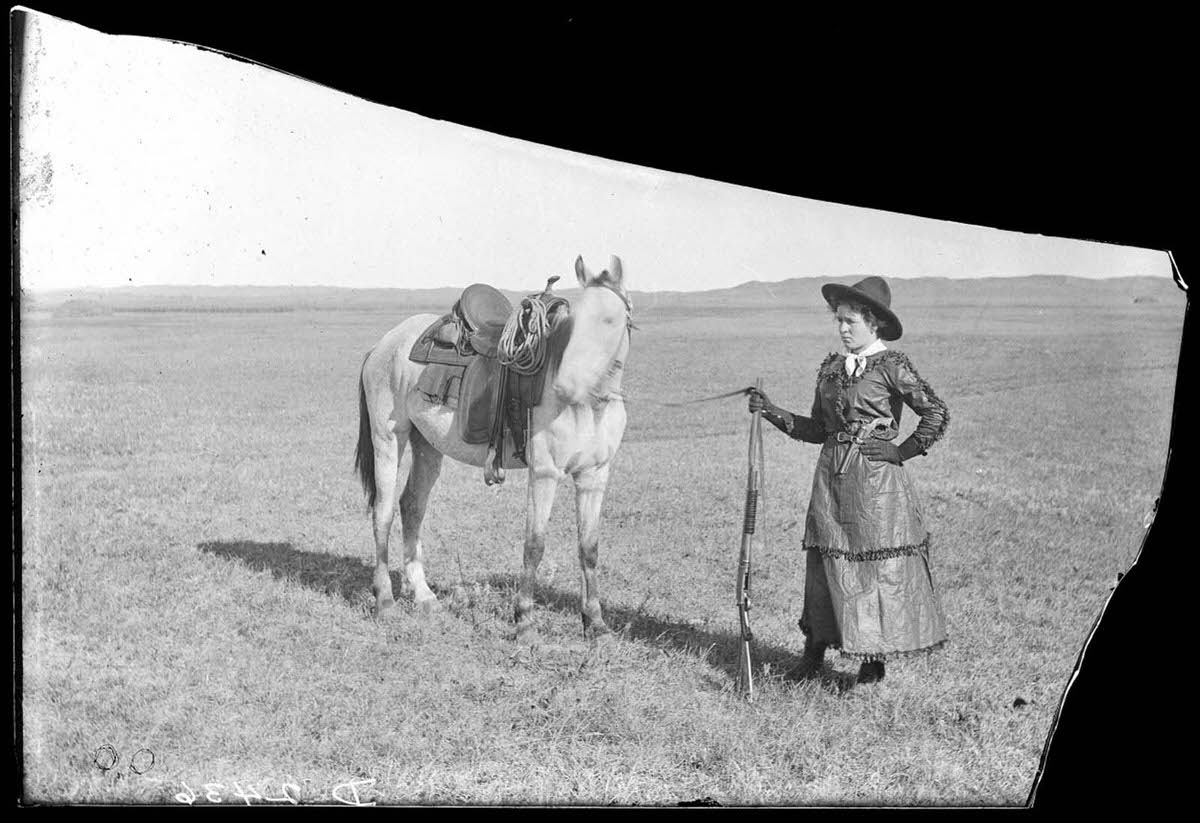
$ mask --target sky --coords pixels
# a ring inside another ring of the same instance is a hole
[[[1171,276],[1169,257],[1162,251],[1004,231],[816,201],[582,155],[430,119],[358,98],[293,76],[189,46],[150,38],[106,34],[38,13],[31,18],[20,117],[20,285],[28,290],[157,285],[304,285],[417,288],[484,283],[524,291],[556,273],[569,279],[577,254],[597,271],[619,255],[631,288],[644,291],[716,289],[754,280],[773,282],[793,277],[862,275],[971,277],[1063,274],[1088,277]]]

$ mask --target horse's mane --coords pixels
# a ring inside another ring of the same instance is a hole
[[[553,375],[557,373],[564,352],[571,338],[574,326],[573,317],[569,312],[560,312],[546,339],[546,370],[548,375]]]

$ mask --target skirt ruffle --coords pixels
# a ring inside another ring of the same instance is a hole
[[[807,551],[804,607],[800,625],[808,643],[819,643],[861,660],[882,660],[940,649],[948,640],[943,610],[929,567],[927,538],[918,549],[882,559],[863,560],[811,550]]]

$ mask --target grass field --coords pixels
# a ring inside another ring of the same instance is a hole
[[[768,431],[766,544],[754,561],[756,700],[747,703],[732,691],[737,626],[733,597],[749,418],[740,399],[671,409],[660,404],[748,385],[759,375],[776,403],[801,411],[811,402],[816,366],[837,343],[830,319],[811,302],[642,300],[625,382],[630,422],[604,506],[600,580],[612,639],[594,647],[581,638],[572,496],[561,486],[541,575],[539,644],[520,645],[512,639],[511,601],[520,565],[525,479],[516,472],[502,488],[485,488],[480,470],[446,462],[426,523],[429,581],[447,608],[426,618],[403,601],[386,622],[370,618],[371,536],[362,494],[350,467],[357,430],[357,377],[362,355],[405,312],[343,308],[253,312],[139,311],[65,317],[43,310],[22,315],[22,637],[25,798],[40,802],[492,804],[671,804],[707,799],[724,804],[1024,804],[1075,658],[1113,583],[1135,558],[1165,464],[1184,300],[1170,284],[1154,284],[1155,299],[1134,301],[1128,290],[1076,304],[1077,283],[1062,281],[1052,306],[1018,285],[974,302],[965,286],[954,304],[914,296],[901,306],[907,336],[898,344],[951,408],[948,437],[912,466],[934,534],[932,562],[948,618],[952,645],[936,656],[897,662],[881,686],[852,687],[856,666],[834,655],[825,678],[797,686],[779,679],[799,654],[804,512],[817,450]]]

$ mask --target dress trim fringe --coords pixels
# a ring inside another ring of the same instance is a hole
[[[825,644],[823,648],[835,650],[842,656],[863,662],[882,661],[928,655],[934,652],[939,651],[949,644],[949,638],[945,637],[931,645],[916,649],[885,652],[848,652],[843,649],[841,643],[831,642]],[[805,638],[806,647],[811,647],[811,629],[806,623],[802,617],[797,623]]]
[[[881,362],[885,360],[893,360],[903,365],[909,369],[917,380],[923,393],[927,395],[930,401],[942,411],[942,419],[938,428],[921,439],[921,444],[924,450],[943,437],[950,424],[950,412],[948,406],[936,394],[928,382],[923,379],[907,355],[899,351],[891,350],[884,352],[884,357],[880,358]]]
[[[871,662],[924,656],[943,649],[949,642],[949,638],[944,638],[931,645],[918,649],[878,653],[861,653],[845,652],[839,648],[839,653],[843,656],[863,662]]]
[[[929,550],[931,543],[931,535],[927,534],[925,538],[919,543],[859,551],[851,551],[822,546],[812,545],[802,541],[802,550],[819,552],[823,557],[839,558],[848,560],[852,562],[865,562],[883,560],[903,556],[920,554]]]

